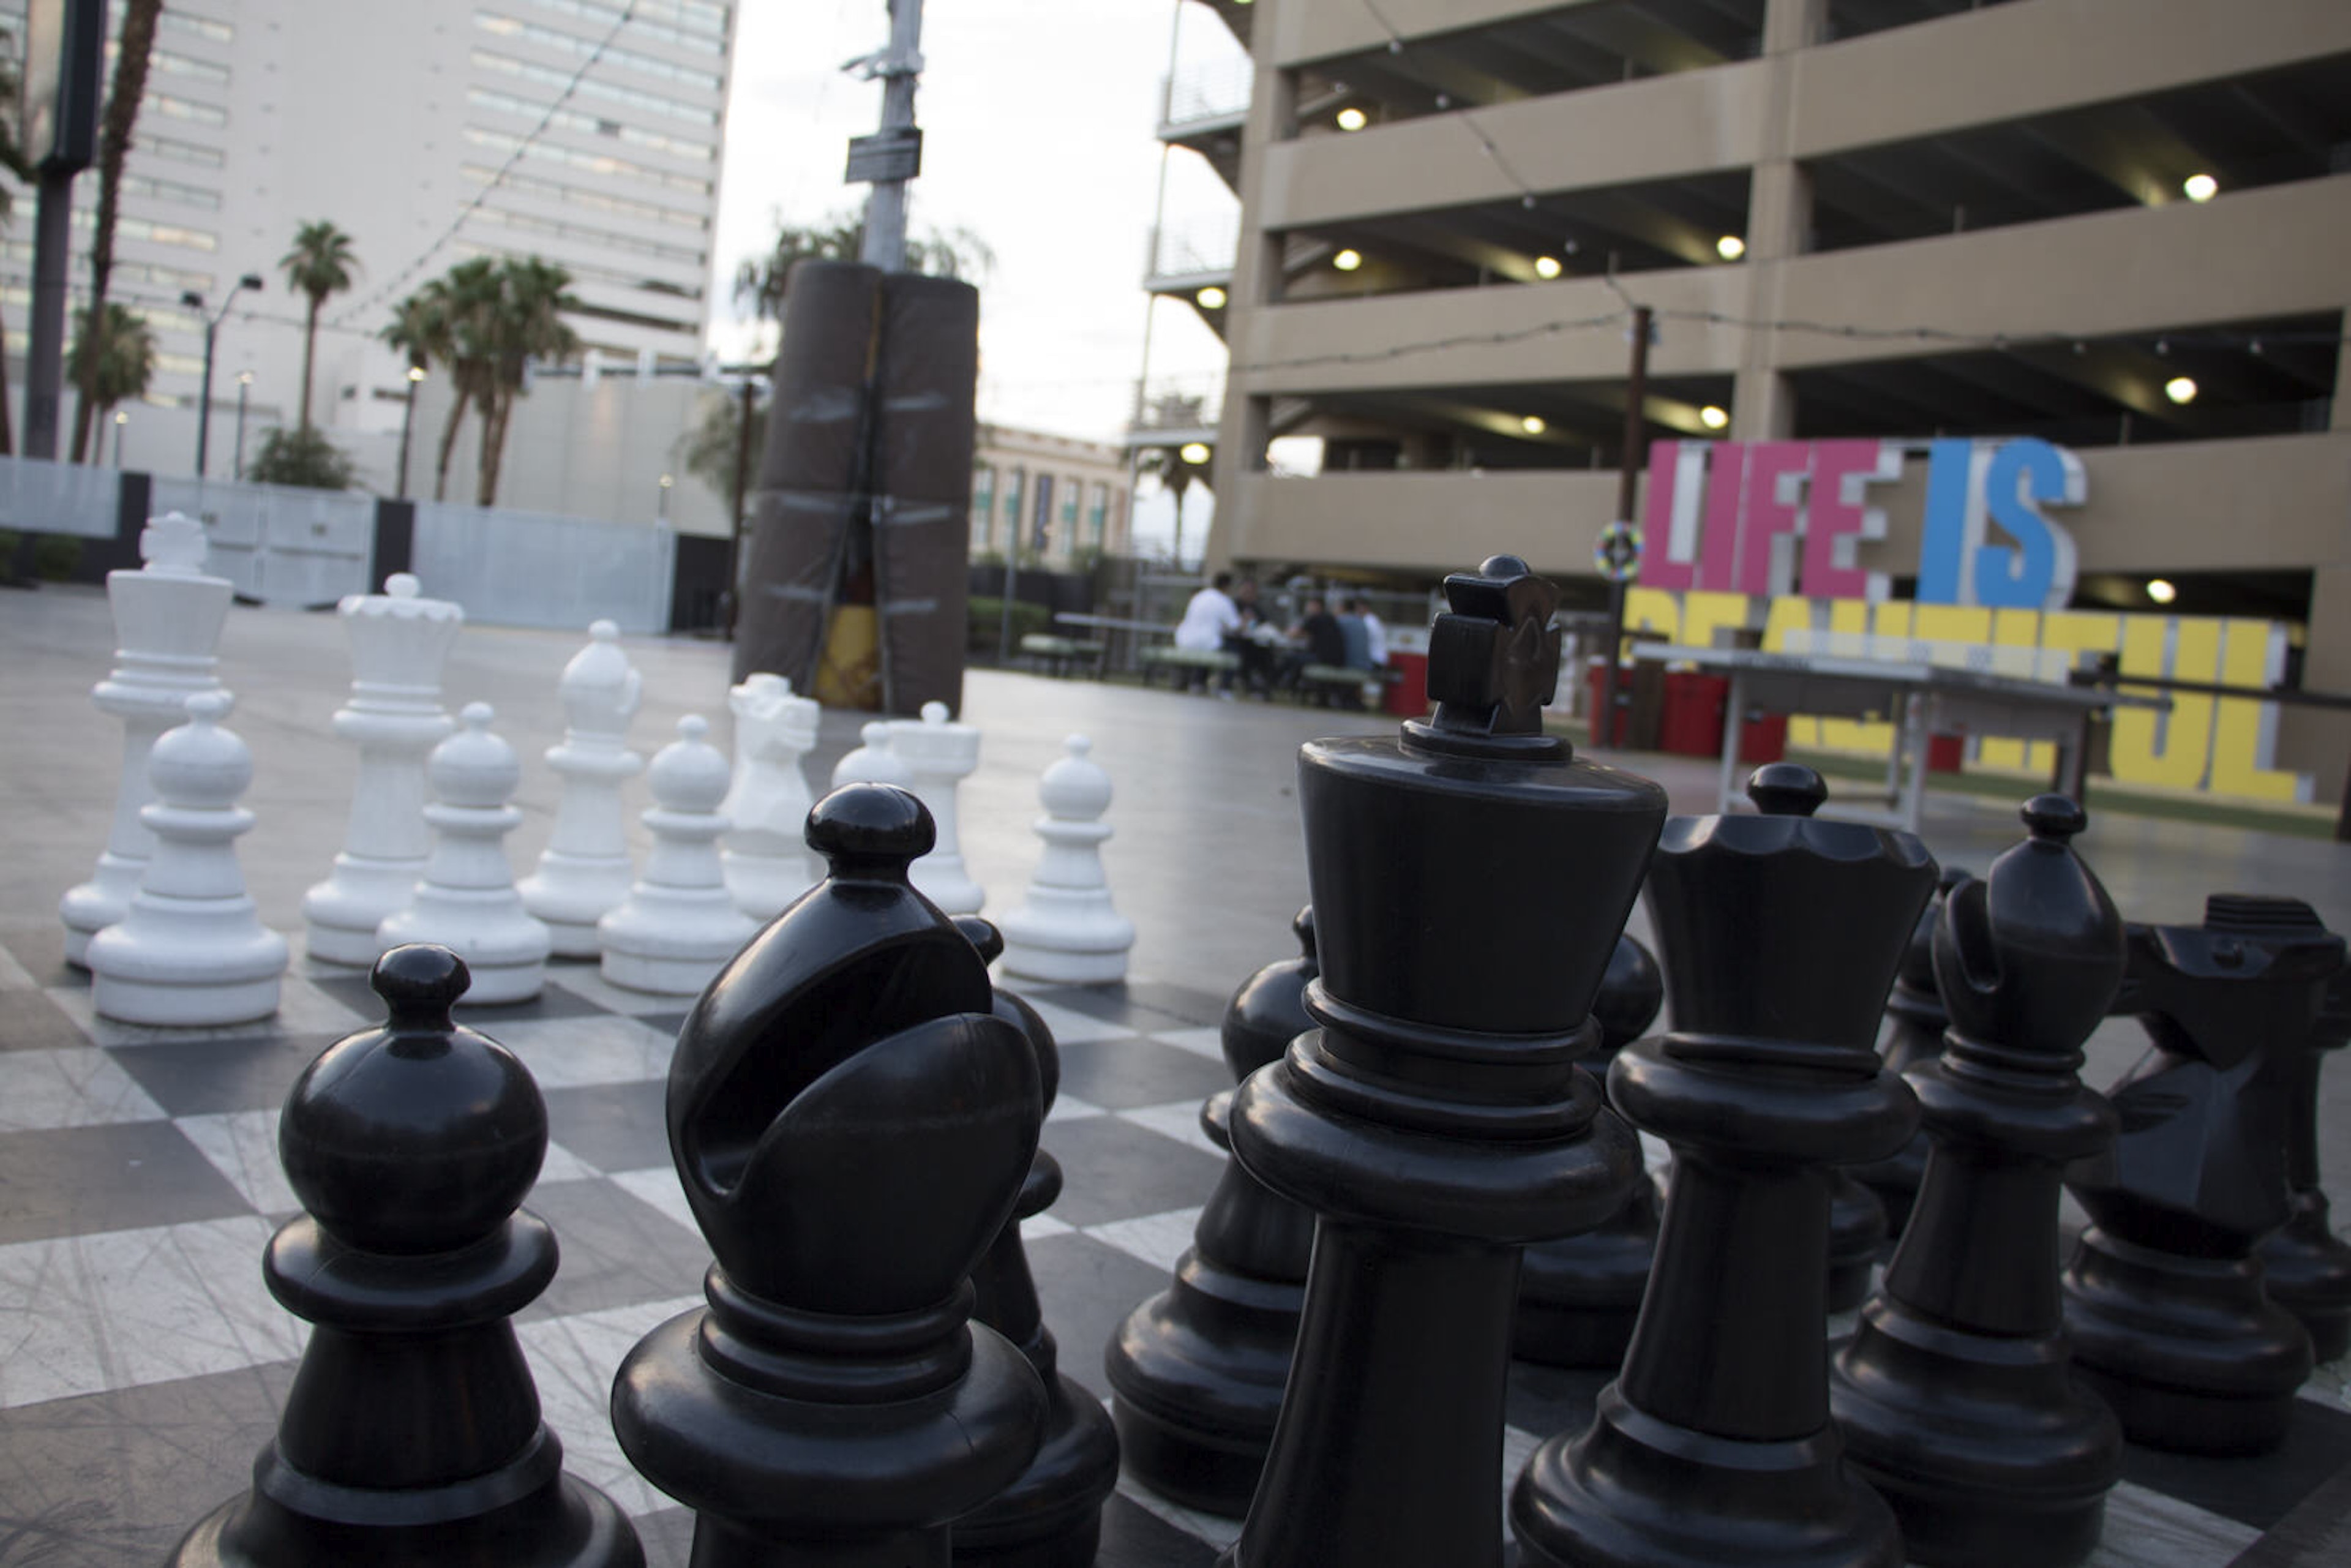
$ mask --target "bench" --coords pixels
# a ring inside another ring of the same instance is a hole
[[[1238,672],[1241,664],[1237,654],[1221,650],[1189,650],[1168,645],[1157,645],[1141,650],[1138,656],[1144,685],[1153,685],[1155,672],[1164,667],[1171,672],[1171,685],[1181,687],[1196,680],[1204,685],[1208,673]]]
[[[1081,667],[1099,676],[1106,649],[1103,643],[1048,633],[1028,633],[1019,638],[1019,651],[1021,654],[1036,661],[1054,676],[1066,675],[1074,667]]]
[[[1367,670],[1317,663],[1305,665],[1298,674],[1294,686],[1302,703],[1311,695],[1322,706],[1329,706],[1335,697],[1343,706],[1362,707],[1364,686],[1374,685],[1384,686],[1399,679],[1399,672],[1385,666]]]

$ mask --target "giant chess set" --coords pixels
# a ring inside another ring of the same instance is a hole
[[[1541,723],[1559,661],[1552,588],[1506,556],[1449,579],[1431,651],[1432,714],[1393,735],[1311,741],[1297,760],[1308,872],[1294,946],[1213,994],[1128,974],[1134,936],[1103,871],[1113,779],[1081,735],[1038,779],[1035,873],[997,915],[962,855],[957,787],[981,766],[982,734],[943,708],[872,725],[820,791],[806,778],[816,706],[768,675],[726,694],[734,754],[694,715],[647,761],[630,743],[643,683],[604,623],[563,672],[555,835],[520,883],[506,851],[523,760],[485,703],[446,711],[440,673],[464,614],[405,578],[341,605],[355,678],[333,725],[360,752],[350,825],[290,939],[261,923],[236,858],[254,768],[214,653],[229,599],[186,518],[163,518],[110,587],[120,651],[95,700],[123,727],[120,802],[91,879],[64,896],[59,958],[0,953],[0,1278],[25,1306],[0,1373],[0,1563],[810,1565],[813,1568],[1815,1565],[2314,1564],[2351,1561],[2351,1249],[2333,1231],[2316,1151],[2324,1056],[2351,1037],[2345,944],[2303,903],[2216,889],[2196,925],[2133,923],[2081,852],[2082,808],[2044,794],[1980,875],[1939,865],[1917,836],[1825,816],[1820,777],[1792,763],[1760,769],[1737,813],[1672,817],[1656,783],[1583,758]],[[2117,1082],[2085,1083],[2083,1042],[2120,1017],[2144,1030],[2145,1057]],[[624,789],[642,773],[650,853],[632,855]]]

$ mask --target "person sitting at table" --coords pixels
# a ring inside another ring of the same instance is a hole
[[[1241,622],[1238,629],[1226,632],[1222,646],[1239,659],[1238,672],[1250,693],[1270,701],[1275,668],[1275,645],[1281,641],[1281,633],[1259,609],[1259,587],[1253,580],[1243,579],[1235,589],[1235,601]],[[1232,697],[1232,672],[1226,673],[1218,694],[1228,700]]]
[[[1340,665],[1344,664],[1346,649],[1339,622],[1320,598],[1311,598],[1306,601],[1304,616],[1290,634],[1292,648],[1286,653],[1276,679],[1277,685],[1285,689],[1294,688],[1309,664]]]
[[[1349,598],[1344,607],[1347,612],[1360,618],[1365,633],[1368,664],[1363,667],[1376,669],[1386,666],[1387,655],[1384,624],[1373,611],[1367,600],[1357,594]]]
[[[1368,672],[1374,666],[1371,654],[1371,634],[1365,619],[1358,608],[1360,601],[1352,597],[1343,601],[1342,612],[1336,618],[1343,641],[1343,657],[1338,662],[1350,669]]]
[[[1218,571],[1209,584],[1194,592],[1172,637],[1176,648],[1194,652],[1213,652],[1222,650],[1228,634],[1238,632],[1243,624],[1240,610],[1231,593],[1233,577],[1230,571]],[[1229,674],[1224,678],[1229,685]]]

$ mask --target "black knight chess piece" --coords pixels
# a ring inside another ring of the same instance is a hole
[[[1673,819],[1650,862],[1647,893],[1671,1000],[1673,1030],[1626,1047],[1609,1071],[1609,1099],[1627,1119],[1671,1144],[1675,1160],[1646,1295],[1619,1378],[1602,1392],[1592,1426],[1544,1442],[1516,1482],[1510,1511],[1527,1568],[1661,1568],[1753,1562],[1779,1568],[1896,1568],[1902,1542],[1886,1505],[1846,1470],[1828,1407],[1824,1308],[1831,1166],[1882,1157],[1905,1143],[1917,1126],[1917,1101],[1875,1052],[1880,1014],[1911,927],[1933,890],[1936,865],[1915,836],[1813,817],[1827,790],[1811,768],[1774,763],[1753,775],[1748,792],[1763,814]]]
[[[1402,737],[1317,740],[1301,748],[1299,779],[1321,969],[1306,1002],[1318,1025],[1238,1088],[1230,1114],[1233,1151],[1253,1176],[1319,1215],[1290,1382],[1261,1479],[1227,1568],[1499,1568],[1504,1549],[1496,1490],[1520,1249],[1589,1228],[1620,1208],[1642,1171],[1637,1144],[1575,1061],[1597,1041],[1590,1009],[1665,814],[1664,792],[1651,782],[1579,760],[1541,725],[1560,663],[1556,591],[1512,557],[1446,580],[1450,610],[1432,627],[1429,691],[1438,705],[1431,720],[1407,722]]]
[[[1196,1227],[1194,1244],[1177,1262],[1173,1285],[1130,1313],[1105,1350],[1105,1367],[1127,1469],[1152,1490],[1189,1507],[1236,1518],[1245,1512],[1257,1485],[1281,1404],[1303,1299],[1315,1220],[1311,1212],[1270,1191],[1230,1157]],[[1237,1082],[1280,1057],[1292,1039],[1316,1026],[1305,1008],[1305,988],[1318,975],[1311,907],[1301,910],[1293,924],[1302,954],[1265,966],[1236,990],[1223,1021],[1220,1043]],[[1213,1142],[1229,1151],[1232,1090],[1211,1096],[1202,1108],[1201,1123]]]
[[[279,1228],[264,1259],[264,1279],[282,1306],[316,1325],[287,1398],[276,1437],[255,1463],[255,1488],[199,1522],[172,1554],[174,1568],[643,1568],[633,1529],[604,1495],[563,1472],[561,1444],[548,1428],[510,1318],[544,1291],[558,1269],[558,1242],[545,1223],[517,1207],[536,1180],[549,1140],[545,1103],[525,1067],[495,1041],[452,1022],[449,1010],[469,983],[464,962],[444,947],[395,946],[376,963],[371,981],[390,1012],[386,1025],[341,1039],[308,1067],[287,1095],[278,1139],[287,1178],[307,1212]]]
[[[1933,941],[1948,895],[1970,874],[1956,867],[1943,866],[1938,894],[1917,921],[1886,1009],[1890,1027],[1882,1050],[1888,1069],[1897,1073],[1939,1056],[1949,1019],[1940,996],[1934,969]],[[1908,1144],[1889,1158],[1848,1168],[1847,1174],[1871,1190],[1880,1201],[1890,1237],[1898,1241],[1903,1232],[1928,1156],[1929,1138],[1924,1126]]]
[[[1035,1458],[1013,1483],[954,1525],[954,1561],[971,1568],[1084,1568],[1095,1559],[1102,1502],[1117,1484],[1120,1445],[1108,1415],[1090,1394],[1058,1372],[1057,1341],[1045,1323],[1019,1229],[1020,1221],[1046,1211],[1062,1189],[1062,1172],[1052,1154],[1040,1148],[1035,1155],[1015,1209],[973,1274],[976,1319],[1019,1348],[1045,1386],[1048,1406],[1044,1436]],[[1057,1045],[1040,1016],[1015,993],[998,988],[993,1011],[1022,1030],[1032,1045],[1040,1069],[1041,1106],[1049,1112],[1057,1094],[1060,1074]],[[1000,956],[1004,940],[990,922],[964,915],[955,922],[987,964]]]
[[[2073,1375],[2059,1281],[2059,1210],[2064,1168],[2111,1148],[2117,1117],[2103,1097],[2079,1084],[2080,1047],[2103,1019],[2126,967],[2122,921],[2102,885],[2068,845],[2085,820],[2073,800],[2045,794],[2022,808],[2031,838],[1949,894],[1931,948],[1950,1024],[1939,1057],[1914,1062],[1906,1077],[1918,1097],[1932,1148],[1906,1233],[1856,1333],[1833,1366],[1832,1402],[1850,1462],[1896,1511],[1911,1561],[1941,1568],[2064,1568],[2085,1559],[2099,1542],[2105,1497],[2120,1472],[2123,1437],[2112,1412]]]
[[[2311,1335],[2316,1360],[2329,1363],[2351,1352],[2351,1247],[2333,1231],[2328,1197],[2323,1187],[2318,1145],[2318,1090],[2325,1052],[2339,1050],[2351,1039],[2351,967],[2336,973],[2311,1037],[2311,1048],[2299,1057],[2289,1111],[2287,1162],[2293,1194],[2293,1217],[2262,1244],[2260,1253],[2270,1299],[2294,1313]]]
[[[716,1260],[705,1281],[707,1304],[657,1327],[628,1354],[614,1381],[612,1416],[622,1448],[649,1480],[695,1511],[695,1568],[765,1568],[782,1562],[837,1568],[949,1568],[951,1521],[1004,1490],[1035,1458],[1047,1417],[1047,1392],[1020,1349],[971,1319],[973,1268],[1011,1218],[1037,1152],[1042,1109],[1037,1054],[1022,1029],[998,1016],[985,963],[964,935],[907,884],[907,865],[935,841],[929,813],[911,793],[889,786],[854,785],[830,793],[810,810],[806,840],[829,864],[829,877],[764,929],[710,984],[682,1028],[668,1082],[667,1119],[674,1166]]]
[[[2292,1100],[2328,982],[2344,963],[2344,943],[2296,899],[2215,894],[2199,926],[2129,926],[2131,1000],[2154,1048],[2108,1094],[2123,1121],[2111,1164],[2074,1174],[2072,1189],[2091,1218],[2064,1276],[2065,1312],[2080,1373],[2113,1406],[2131,1441],[2162,1448],[2215,1454],[2266,1452],[2284,1439],[2295,1392],[2313,1368],[2312,1340],[2298,1320],[2266,1296],[2256,1247],[2292,1214],[2286,1164]]]

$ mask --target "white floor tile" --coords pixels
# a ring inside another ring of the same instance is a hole
[[[1083,1228],[1085,1235],[1125,1252],[1158,1269],[1172,1270],[1182,1254],[1193,1245],[1194,1231],[1202,1210],[1196,1207]]]
[[[1097,1117],[1107,1114],[1103,1108],[1073,1096],[1063,1094],[1058,1097],[1045,1117],[1047,1123],[1073,1121]]]
[[[1186,1101],[1113,1113],[1118,1119],[1165,1136],[1222,1161],[1227,1153],[1211,1140],[1200,1124],[1200,1103],[1196,1101]]]
[[[2085,1562],[2085,1568],[2191,1568],[2231,1562],[2262,1534],[2251,1526],[2201,1510],[2178,1499],[2123,1481],[2109,1495],[2102,1542]]]
[[[301,1207],[284,1176],[277,1140],[280,1111],[271,1109],[182,1117],[174,1120],[179,1131],[255,1208],[265,1214],[280,1214]]]
[[[1214,1028],[1193,1028],[1187,1029],[1153,1031],[1149,1038],[1158,1042],[1175,1047],[1221,1063],[1224,1060],[1221,1030]]]
[[[612,1432],[610,1413],[612,1380],[622,1359],[647,1333],[674,1315],[703,1304],[694,1296],[518,1324],[517,1329],[538,1389],[545,1421],[563,1441],[567,1470],[607,1493],[625,1512],[637,1516],[675,1505],[644,1480],[626,1460]]]
[[[1058,1044],[1072,1045],[1135,1038],[1138,1032],[1127,1026],[1106,1022],[1081,1012],[1024,997],[1048,1026]]]
[[[674,1166],[664,1166],[613,1174],[607,1179],[689,1230],[700,1232]]]
[[[102,1050],[80,1049],[0,1052],[0,1133],[87,1126],[118,1123],[162,1120],[164,1113],[127,1073]]]
[[[525,1062],[542,1091],[661,1080],[666,1077],[674,1043],[671,1036],[628,1017],[596,1017],[520,1020],[485,1030]]]

